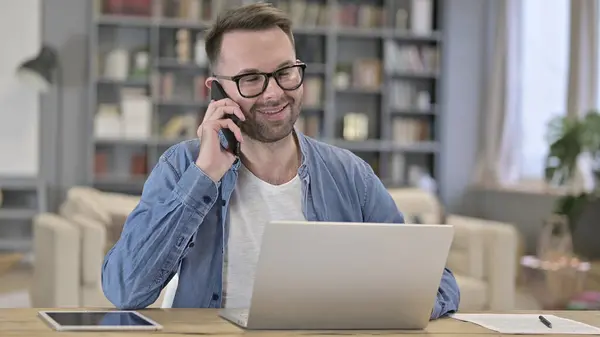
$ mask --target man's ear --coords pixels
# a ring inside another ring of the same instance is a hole
[[[212,82],[218,80],[214,77],[208,77],[205,81],[205,86],[210,89],[212,84]]]

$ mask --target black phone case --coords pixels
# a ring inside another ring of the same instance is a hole
[[[226,150],[235,155],[238,156],[240,155],[240,145],[233,132],[227,128],[223,128],[221,131],[223,134],[228,144],[221,144]],[[217,101],[228,97],[221,85],[217,81],[213,81],[211,85],[211,100]],[[230,118],[238,127],[240,122],[239,118],[235,115],[231,114],[227,114],[226,118]]]

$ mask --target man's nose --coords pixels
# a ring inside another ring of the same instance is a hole
[[[266,100],[273,99],[278,99],[283,93],[283,91],[276,81],[275,78],[271,77],[268,80],[267,86],[264,93],[263,92],[263,96]]]

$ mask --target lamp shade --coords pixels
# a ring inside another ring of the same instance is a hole
[[[43,46],[37,56],[22,63],[17,70],[17,75],[22,81],[27,83],[39,90],[43,92],[47,91],[54,81],[53,72],[57,65],[58,59],[56,50],[54,48],[47,46]]]

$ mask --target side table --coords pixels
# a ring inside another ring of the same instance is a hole
[[[590,263],[590,269],[586,276],[585,286],[584,287],[586,291],[600,292],[600,260],[591,260]]]
[[[524,256],[521,260],[521,265],[523,273],[523,278],[529,290],[540,305],[543,310],[564,310],[572,299],[583,291],[587,274],[590,269],[590,263],[581,261],[576,258],[571,258],[563,257],[550,261],[543,261],[534,256]]]

